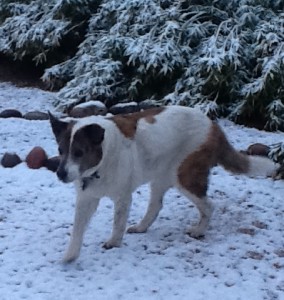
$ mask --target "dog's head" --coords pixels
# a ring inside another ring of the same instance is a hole
[[[103,154],[102,149],[102,145],[104,138],[104,128],[97,124],[88,124],[86,125],[80,120],[63,121],[58,119],[49,113],[51,126],[57,142],[60,156],[60,164],[57,171],[58,178],[64,182],[71,182],[78,179],[91,176],[96,171],[96,167],[102,159]]]

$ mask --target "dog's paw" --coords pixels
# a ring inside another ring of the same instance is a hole
[[[79,254],[79,252],[71,251],[67,251],[64,256],[63,260],[61,261],[65,264],[66,264],[70,263],[74,261],[78,258]]]
[[[120,247],[121,243],[120,241],[112,240],[112,239],[104,243],[102,247],[107,250],[111,249],[115,247]]]
[[[144,228],[143,228],[137,224],[131,226],[127,229],[127,233],[144,233],[148,230]]]
[[[187,234],[191,237],[196,239],[200,239],[204,237],[204,235],[205,235],[203,230],[202,230],[198,227],[194,227],[190,228],[187,232]]]

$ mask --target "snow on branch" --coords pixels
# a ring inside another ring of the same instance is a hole
[[[36,63],[49,65],[41,78],[52,87],[62,88],[58,93],[58,104],[61,109],[92,99],[98,99],[110,105],[120,102],[154,99],[165,104],[175,104],[199,107],[212,117],[224,116],[245,124],[255,122],[270,130],[284,130],[283,110],[284,92],[284,25],[283,0],[255,0],[184,1],[172,0],[81,0],[21,1],[5,0],[6,5],[0,7],[0,51],[17,59],[32,57]]]

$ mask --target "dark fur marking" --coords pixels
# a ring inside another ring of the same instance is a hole
[[[81,188],[83,191],[88,188],[89,184],[95,179],[100,179],[100,177],[97,171],[93,173],[90,177],[82,178],[81,187]]]
[[[181,185],[186,189],[200,198],[206,196],[208,184],[208,178],[210,169],[219,163],[226,169],[235,173],[247,173],[249,169],[249,162],[247,156],[236,151],[230,144],[222,131],[217,124],[213,123],[206,142],[196,151],[189,155],[180,166],[178,170],[178,178]]]
[[[82,173],[87,170],[97,165],[101,160],[103,155],[102,148],[101,144],[104,138],[104,131],[105,131],[102,127],[97,124],[92,124],[83,127],[77,130],[74,135],[71,147],[71,156],[74,161],[79,163],[80,167],[80,172]],[[77,157],[76,154],[79,151],[83,152],[81,157]]]

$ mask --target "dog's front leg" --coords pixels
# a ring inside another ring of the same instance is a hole
[[[119,247],[121,244],[122,240],[126,227],[129,211],[131,203],[132,197],[131,193],[129,193],[129,194],[123,197],[121,197],[114,201],[114,217],[112,235],[110,239],[106,242],[104,243],[103,247],[106,249],[110,249],[114,247]]]
[[[97,208],[99,203],[99,199],[93,198],[83,192],[79,193],[76,202],[76,207],[75,216],[71,238],[69,245],[63,260],[66,263],[70,262],[76,259],[79,255],[82,243],[84,232],[89,221],[92,216],[95,212]]]

